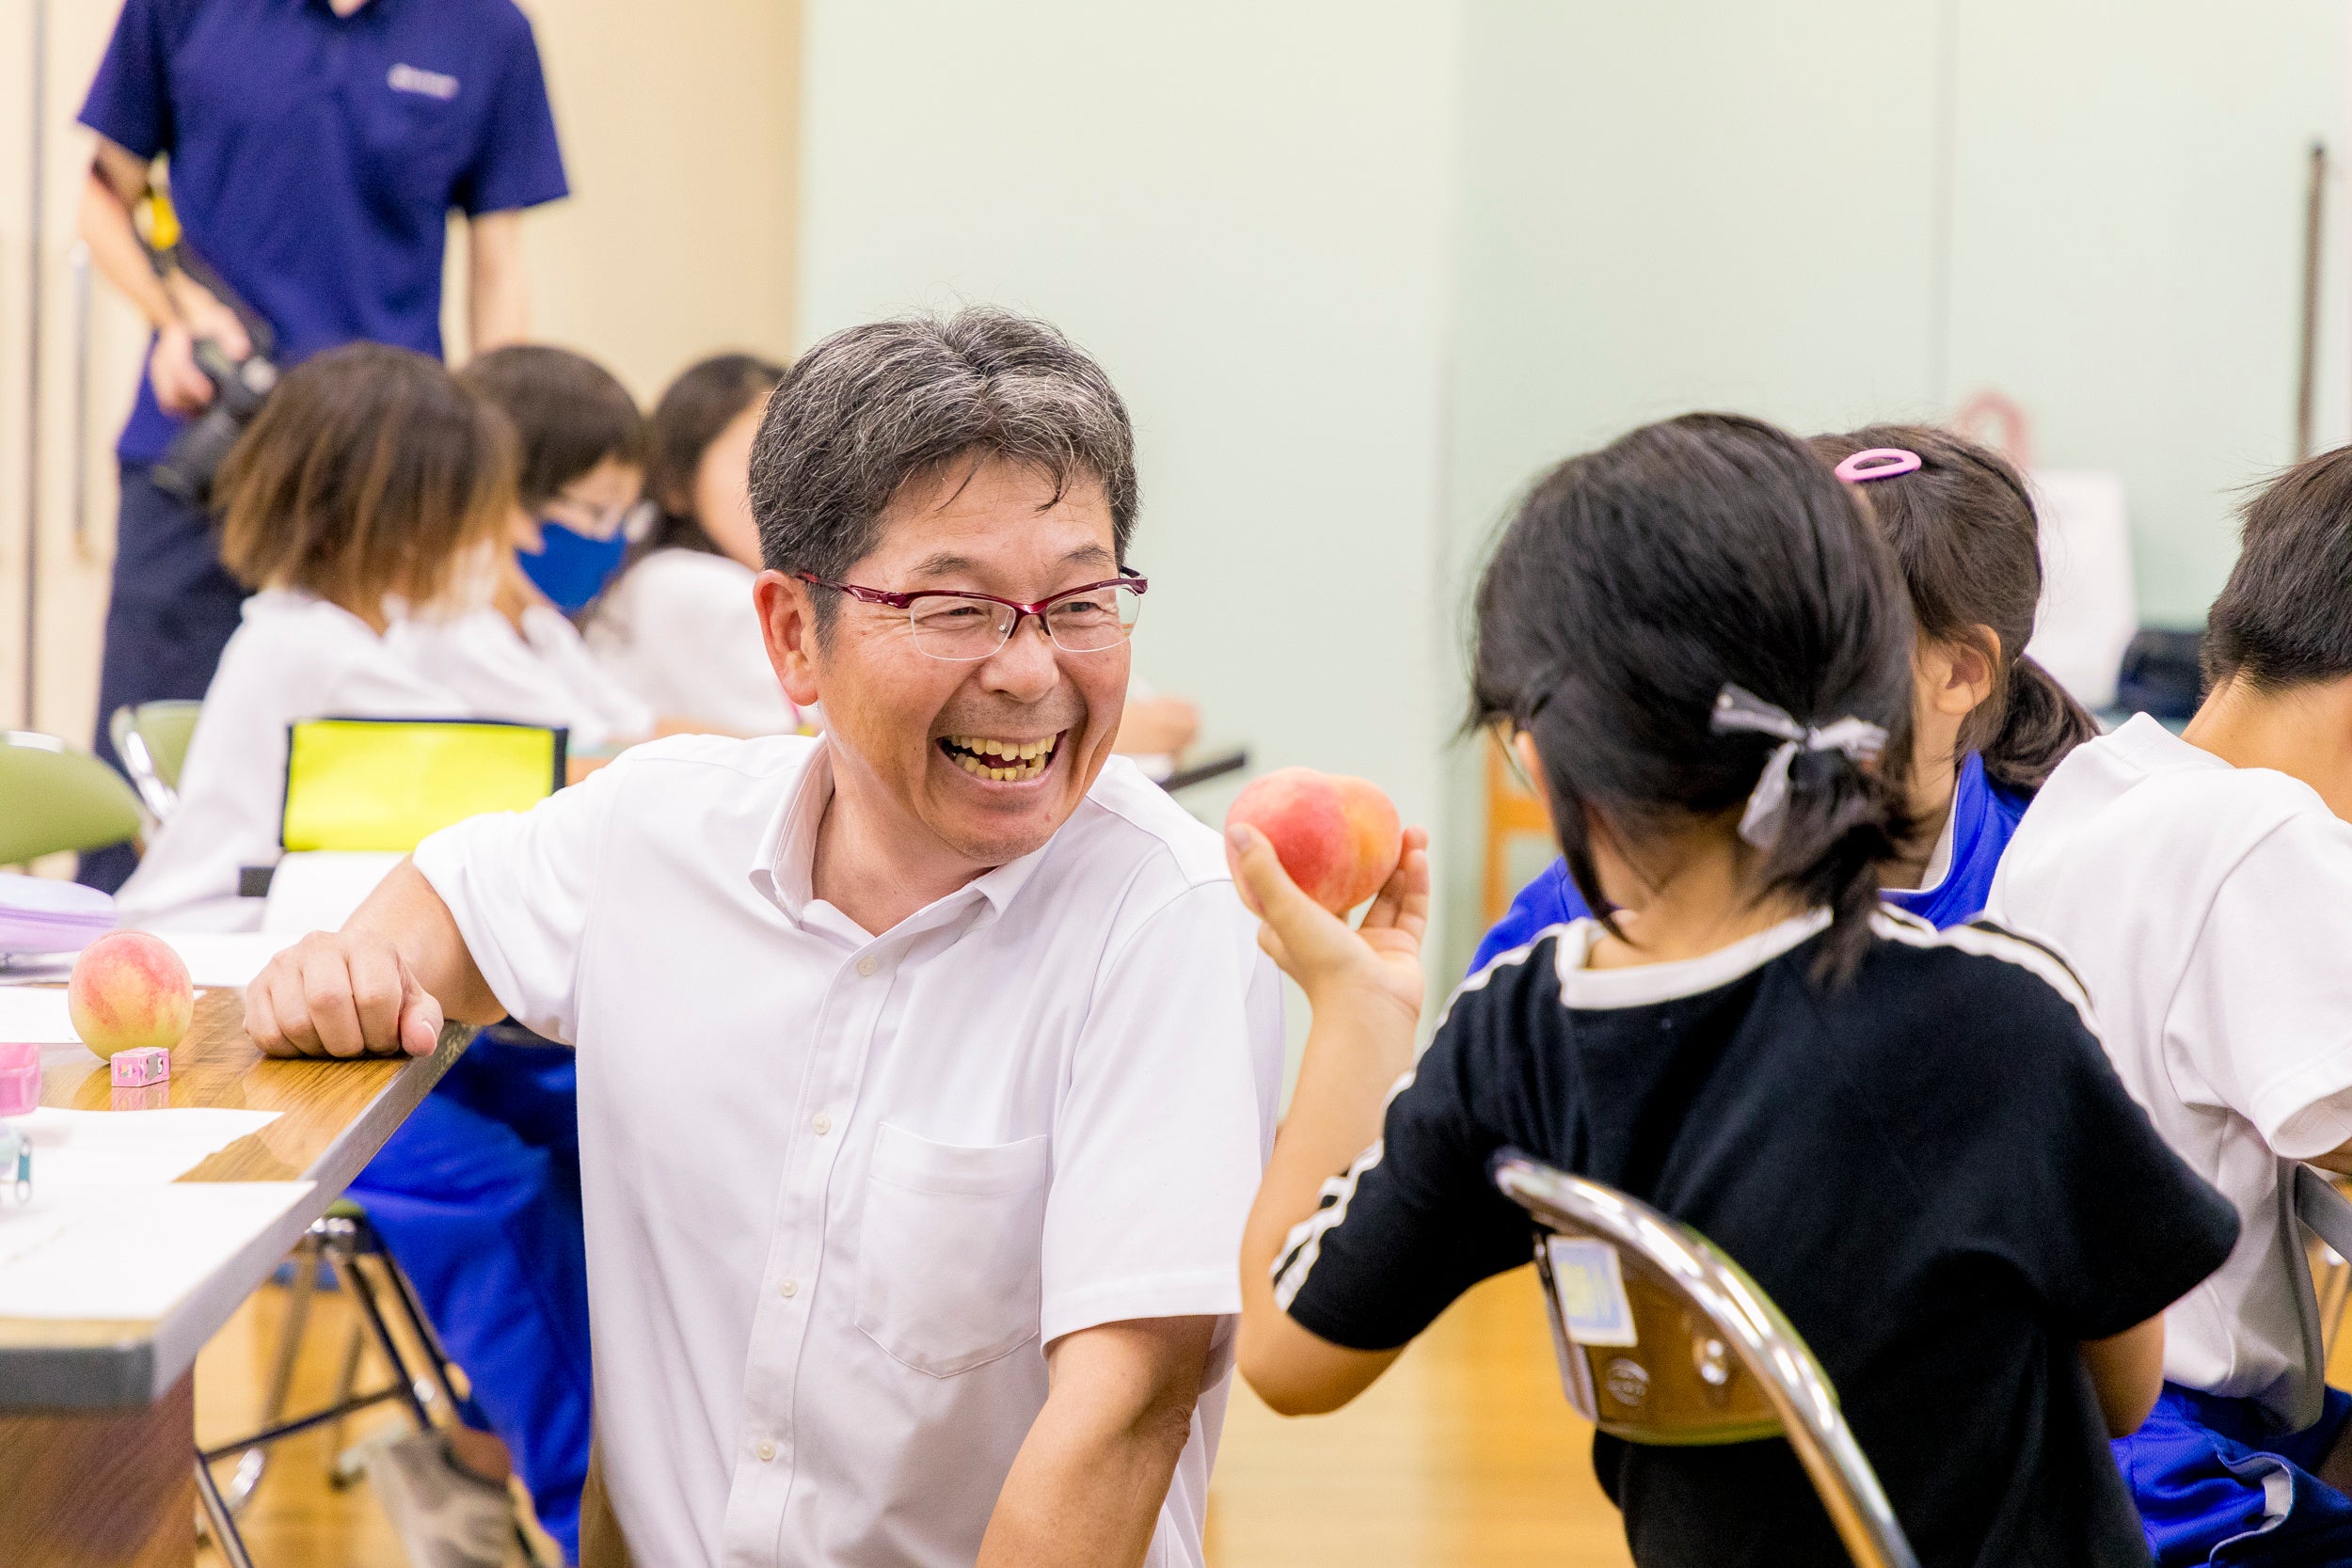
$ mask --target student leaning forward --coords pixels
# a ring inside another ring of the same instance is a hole
[[[2120,1073],[2172,1148],[2237,1206],[2242,1235],[2225,1265],[2168,1313],[2164,1397],[2145,1429],[2117,1447],[2161,1563],[2342,1563],[2352,1558],[2352,1396],[2325,1387],[2304,1358],[2288,1250],[2302,1244],[2277,1213],[2283,1160],[2352,1169],[2352,451],[2339,450],[2288,471],[2247,509],[2242,555],[2211,613],[2205,649],[2208,699],[2180,736],[2142,715],[2068,757],[2026,816],[1994,888],[1992,909],[2065,953],[2098,1000],[2105,1043]]]
[[[1880,904],[1876,870],[1903,840],[1900,732],[1909,697],[1912,627],[1897,566],[1857,499],[1801,442],[1755,420],[1696,415],[1639,430],[1542,478],[1502,541],[1479,594],[1476,717],[1506,725],[1549,800],[1570,869],[1590,906],[1615,912],[1552,929],[1495,959],[1458,990],[1417,1068],[1412,1060],[1428,870],[1418,841],[1355,931],[1300,895],[1254,830],[1232,844],[1272,953],[1307,991],[1314,1015],[1295,1095],[1246,1234],[1241,1370],[1277,1409],[1307,1413],[1345,1404],[1470,1285],[1531,1259],[1530,1222],[1488,1183],[1488,1160],[1510,1147],[1629,1193],[1706,1234],[1756,1277],[1819,1355],[1923,1563],[2139,1564],[2149,1559],[2107,1437],[2137,1427],[2157,1397],[2164,1308],[2219,1265],[2237,1231],[2232,1210],[2158,1138],[2103,1055],[2079,986],[2041,949],[1991,928],[1942,931]],[[1641,1565],[1843,1564],[1848,1560],[1798,1464],[1780,1439],[1715,1449],[1638,1447],[1597,1437],[1595,1461]]]

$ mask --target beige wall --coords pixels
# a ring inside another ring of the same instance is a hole
[[[793,0],[677,0],[656,10],[623,0],[524,0],[537,30],[575,196],[527,219],[526,246],[537,298],[537,335],[596,355],[648,402],[679,367],[718,347],[788,350],[793,332],[799,8]],[[140,322],[103,281],[95,283],[87,328],[88,393],[78,420],[73,393],[84,329],[74,309],[72,228],[90,138],[72,122],[111,29],[114,7],[48,0],[42,341],[38,695],[29,716],[24,707],[30,158],[31,6],[9,6],[0,19],[0,727],[25,724],[85,740],[90,733],[115,506],[111,445],[135,390],[145,337]],[[451,355],[464,356],[462,237],[452,251]]]
[[[581,350],[611,365],[648,405],[677,369],[711,351],[740,346],[782,356],[793,344],[800,5],[794,0],[679,0],[653,8],[630,0],[524,0],[536,27],[574,197],[531,215],[526,226],[538,337]],[[464,357],[462,244],[453,244],[446,333],[453,359]]]

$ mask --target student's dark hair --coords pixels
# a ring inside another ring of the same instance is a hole
[[[633,397],[609,371],[582,355],[550,345],[520,344],[496,349],[474,359],[458,373],[458,379],[502,412],[516,429],[520,455],[519,504],[534,513],[608,458],[635,467],[645,463],[645,423]]]
[[[749,353],[727,353],[705,358],[681,372],[661,395],[648,421],[648,452],[645,491],[659,509],[659,520],[649,535],[633,548],[632,559],[663,548],[684,548],[715,554],[722,553],[694,513],[696,478],[705,452],[729,424],[750,408],[763,404],[787,372],[784,365]]]
[[[1978,645],[1992,665],[1993,690],[1962,724],[1959,749],[1980,753],[1988,778],[2013,790],[2037,791],[2071,750],[2101,733],[2095,721],[2024,648],[2032,636],[2042,584],[2038,518],[2023,477],[1998,454],[1948,432],[1921,426],[1884,424],[1813,438],[1812,447],[1831,466],[1859,451],[1883,447],[1912,451],[1922,462],[1915,472],[1869,481],[1856,487],[1893,546],[1906,583],[1918,636],[1931,642]],[[1997,646],[1984,646],[1987,630]]]
[[[2208,688],[2237,678],[2265,692],[2352,675],[2352,446],[2313,456],[2285,471],[2257,494],[2244,510],[2240,555],[2209,614],[2201,658]]]
[[[468,555],[503,538],[515,499],[516,455],[511,426],[483,398],[458,384],[438,360],[396,347],[358,342],[316,355],[288,372],[226,456],[215,483],[222,562],[246,586],[302,589],[367,619],[380,615],[389,595],[421,607],[443,600]]]
[[[1837,751],[1801,751],[1793,762],[1783,826],[1761,864],[1761,894],[1787,894],[1835,914],[1820,973],[1842,975],[1861,958],[1878,899],[1877,871],[1911,829],[1905,811],[1912,622],[1893,556],[1857,499],[1799,439],[1755,419],[1694,413],[1636,430],[1601,450],[1569,459],[1541,478],[1506,528],[1478,588],[1472,725],[1501,722],[1532,734],[1555,828],[1575,882],[1592,910],[1609,909],[1594,870],[1587,810],[1625,845],[1708,818],[1738,818],[1779,741],[1765,734],[1715,732],[1710,720],[1720,692],[1734,684],[1815,728],[1852,716],[1885,728],[1891,738],[1874,765],[1861,767]]]

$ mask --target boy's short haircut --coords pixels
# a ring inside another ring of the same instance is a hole
[[[2201,663],[2208,689],[2237,677],[2265,691],[2352,676],[2352,446],[2315,456],[2284,472],[2245,508],[2241,554],[2210,613]]]
[[[496,349],[469,362],[457,378],[502,412],[515,428],[519,447],[519,504],[533,513],[557,498],[566,486],[609,459],[642,469],[647,458],[645,420],[631,394],[608,370],[576,352],[548,345],[523,344]]]
[[[246,586],[300,589],[368,619],[379,614],[388,596],[423,607],[444,599],[467,559],[503,536],[516,499],[514,433],[493,407],[459,385],[439,361],[404,349],[362,342],[321,353],[286,374],[225,460],[215,490],[221,512],[220,559]]]

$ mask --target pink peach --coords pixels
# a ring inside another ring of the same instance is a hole
[[[161,940],[142,932],[116,931],[102,937],[83,951],[74,963],[68,984],[68,1011],[76,1033],[92,1052],[105,1060],[123,1051],[147,1048],[172,1049],[183,1038],[192,1020],[194,993],[189,973],[178,954]]]
[[[1311,768],[1291,766],[1253,780],[1236,798],[1227,815],[1227,824],[1246,823],[1265,834],[1288,874],[1311,899],[1334,912],[1344,912],[1375,895],[1396,869],[1401,851],[1401,821],[1395,807],[1377,786],[1360,778],[1328,775]]]

